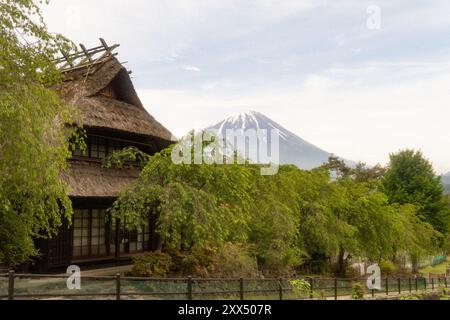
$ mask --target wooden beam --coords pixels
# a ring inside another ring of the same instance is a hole
[[[61,52],[68,64],[72,67],[74,66],[72,62],[71,61],[71,60],[65,52],[61,51]]]
[[[53,61],[56,65],[59,65],[58,69],[63,72],[67,72],[81,69],[87,67],[94,66],[105,61],[107,59],[118,54],[112,52],[121,45],[117,44],[109,46],[103,38],[99,38],[102,45],[89,49],[87,49],[83,44],[79,44],[81,50],[71,54],[61,52],[63,56]]]
[[[63,69],[62,72],[66,72],[73,71],[77,70],[82,69],[89,66],[95,66],[102,63],[106,61],[107,60],[101,59],[98,60],[91,63],[86,63],[75,66],[72,67],[67,69]],[[115,56],[118,54],[116,53],[111,56]]]
[[[87,59],[91,62],[92,62],[91,54],[88,52],[84,45],[80,43],[79,45],[82,50],[84,53]]]
[[[100,38],[100,41],[107,52],[110,54],[112,53],[111,50],[104,39],[102,38]]]

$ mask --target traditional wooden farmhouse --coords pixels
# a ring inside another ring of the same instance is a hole
[[[70,196],[73,202],[74,214],[71,227],[63,227],[59,235],[53,239],[40,241],[38,245],[42,254],[33,264],[34,271],[44,272],[64,268],[71,264],[84,265],[97,265],[127,262],[133,254],[154,249],[158,246],[158,238],[155,232],[155,221],[149,221],[148,226],[132,231],[126,229],[123,222],[107,219],[107,210],[115,200],[120,190],[139,176],[139,169],[102,169],[102,160],[113,152],[132,146],[151,155],[170,145],[173,141],[171,133],[145,110],[133,86],[129,72],[117,59],[113,51],[118,45],[110,47],[101,39],[103,45],[89,50],[81,45],[81,52],[63,58],[58,61],[64,74],[64,99],[78,109],[80,122],[87,134],[86,143],[87,147],[84,151],[76,150],[70,162],[70,169],[62,175],[70,188]]]

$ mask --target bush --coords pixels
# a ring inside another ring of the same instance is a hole
[[[263,273],[268,276],[275,277],[281,276],[286,277],[290,277],[294,276],[295,272],[294,266],[297,266],[302,263],[303,253],[300,249],[288,247],[283,245],[280,241],[273,241],[270,247],[263,252],[259,252],[258,257],[258,265]]]
[[[189,251],[181,252],[172,248],[168,252],[172,259],[172,265],[171,272],[175,275],[205,277],[228,277],[232,278],[247,277],[258,277],[258,270],[256,260],[251,256],[249,248],[247,246],[240,244],[226,243],[222,249],[211,247],[194,247]]]
[[[357,283],[353,285],[352,301],[353,300],[364,300],[365,291],[363,286],[361,284]]]
[[[404,296],[399,299],[403,301],[416,300],[421,300],[419,296],[417,295],[410,295],[408,296]]]
[[[390,276],[396,273],[397,272],[397,268],[395,264],[392,262],[388,260],[383,260],[379,265],[381,272],[383,276]]]
[[[440,300],[446,301],[450,300],[450,296],[447,291],[446,289],[443,289],[440,296]]]
[[[311,287],[310,283],[307,281],[303,279],[295,279],[297,280],[293,280],[290,282],[293,288],[293,293],[301,299],[304,299],[310,295]]]
[[[172,264],[172,258],[168,254],[160,252],[150,252],[142,255],[136,256],[133,260],[134,264],[132,270],[132,276],[143,277],[162,277],[167,275],[169,271]]]
[[[256,258],[251,256],[249,247],[241,244],[228,243],[223,247],[218,256],[217,259],[215,271],[215,276],[220,277],[227,277],[234,278],[243,277],[250,278],[258,276],[258,269],[256,261]]]
[[[217,261],[217,249],[210,247],[198,248],[200,247],[196,247],[189,251],[181,252],[177,250],[172,249],[167,252],[171,255],[173,263],[170,271],[177,275],[188,276],[208,277],[207,276],[214,272]]]

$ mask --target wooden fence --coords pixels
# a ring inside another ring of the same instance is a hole
[[[81,288],[77,290],[69,290],[67,286],[69,275],[45,275],[17,274],[11,272],[0,275],[0,299],[12,300],[17,299],[92,299],[96,300],[105,299],[109,300],[148,299],[201,300],[213,300],[218,299],[225,300],[287,300],[310,299],[332,299],[337,300],[345,298],[351,299],[355,284],[360,284],[364,289],[366,286],[366,279],[306,278],[310,285],[310,292],[303,296],[296,294],[291,281],[287,279],[208,279],[188,277],[184,278],[145,278],[114,276],[81,277]],[[410,294],[448,288],[450,279],[445,276],[433,276],[429,278],[418,277],[388,278],[382,279],[382,287],[380,291],[364,291],[367,297],[389,296],[399,294]]]

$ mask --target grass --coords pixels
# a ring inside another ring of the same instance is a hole
[[[434,266],[430,266],[419,270],[421,274],[430,274],[428,273],[435,274],[445,274],[447,269],[450,265],[450,257],[448,257],[446,262],[444,262],[433,267]]]

